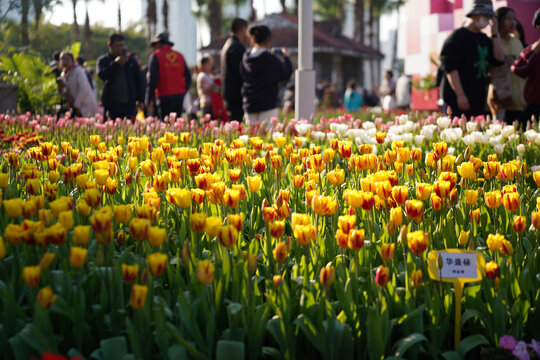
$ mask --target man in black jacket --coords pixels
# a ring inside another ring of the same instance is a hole
[[[104,82],[103,92],[101,98],[104,109],[105,117],[108,112],[109,117],[113,119],[125,117],[131,119],[135,118],[137,102],[142,105],[144,98],[144,85],[140,75],[140,69],[136,60],[132,56],[128,56],[123,35],[114,34],[109,37],[108,46],[109,52],[98,59],[97,65],[98,75]]]
[[[243,81],[240,72],[240,65],[245,49],[243,43],[248,42],[247,23],[244,19],[236,18],[231,22],[231,35],[222,49],[221,54],[221,70],[222,84],[221,89],[223,98],[229,115],[229,119],[234,120],[242,121],[244,115],[243,108],[241,90]]]

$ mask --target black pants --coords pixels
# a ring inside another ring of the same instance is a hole
[[[226,101],[226,107],[230,121],[236,120],[241,122],[243,120],[244,114],[243,108],[242,105],[242,100],[240,99],[236,99],[232,100]]]
[[[165,116],[168,116],[172,112],[176,112],[179,118],[183,112],[183,102],[185,94],[179,94],[177,95],[173,95],[165,97],[158,98],[158,115],[160,119],[164,120]]]
[[[521,129],[525,130],[527,120],[528,120],[524,111],[514,110],[505,110],[505,122],[508,124],[512,125],[514,123],[513,122],[517,120]]]
[[[536,117],[536,121],[538,121],[540,118],[540,104],[528,104],[525,110],[525,115],[526,115],[525,119],[527,119],[524,121],[529,121],[533,115]]]
[[[113,120],[117,118],[122,118],[133,119],[136,115],[136,108],[135,104],[129,104],[113,103],[104,108],[104,116],[106,117],[108,112],[108,116]]]

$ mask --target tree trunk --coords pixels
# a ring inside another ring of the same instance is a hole
[[[397,25],[394,37],[394,41],[392,55],[392,60],[391,64],[392,68],[396,68],[397,57],[398,43],[399,26],[400,18],[400,10],[403,3],[403,0],[398,0],[397,7],[396,12],[397,10]]]
[[[32,49],[37,50],[39,46],[39,27],[43,12],[43,1],[41,0],[33,0],[34,16],[34,31],[35,33],[34,38],[32,41]]]
[[[374,37],[374,0],[369,0],[369,6],[368,10],[369,14],[368,23],[368,37],[367,35],[368,42],[368,46],[375,50]],[[375,60],[370,60],[370,79],[371,87],[374,88],[375,84]]]
[[[38,31],[41,19],[43,12],[43,4],[42,0],[33,0],[34,16],[34,28],[36,32],[36,36],[38,33]]]
[[[88,60],[91,58],[91,38],[93,33],[92,32],[90,26],[89,16],[88,12],[88,8],[86,8],[86,12],[84,28],[84,33],[85,53],[85,59]]]
[[[282,13],[287,13],[286,4],[286,0],[280,0],[280,2],[282,9]]]
[[[340,25],[342,25],[344,20],[344,0],[337,0],[337,20],[339,21]]]
[[[168,0],[163,0],[163,6],[162,11],[163,21],[165,32],[169,32],[169,21],[168,23],[169,11]]]
[[[122,33],[122,19],[121,12],[120,1],[118,1],[117,6],[117,11],[118,29],[118,33]]]
[[[147,21],[147,31],[148,31],[147,35],[148,51],[147,57],[148,59],[150,55],[152,51],[150,47],[150,43],[153,35],[155,35],[155,30],[157,21],[156,16],[156,4],[155,0],[147,0],[147,9],[146,13]]]
[[[29,34],[28,23],[28,19],[30,4],[30,0],[22,0],[21,3],[21,29],[22,45],[24,46],[28,46],[30,45]]]
[[[295,0],[294,5],[294,9],[293,9],[295,17],[296,16],[298,16],[299,6],[299,0]]]
[[[364,15],[365,9],[364,4],[364,0],[356,0],[354,4],[354,25],[355,23],[354,32],[354,39],[362,44],[365,42],[364,37]]]
[[[73,32],[75,36],[75,41],[79,39],[80,32],[79,30],[79,26],[78,26],[76,10],[77,0],[70,0],[72,1],[73,15]]]
[[[210,26],[210,40],[211,42],[218,39],[221,35],[222,25],[222,16],[221,5],[219,0],[209,0],[208,8],[209,14],[208,22]]]
[[[250,0],[249,2],[250,8],[249,21],[251,22],[255,22],[256,20],[257,15],[256,14],[256,10],[254,6],[254,0]]]

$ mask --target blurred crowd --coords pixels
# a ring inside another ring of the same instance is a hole
[[[231,23],[229,36],[222,49],[218,68],[212,56],[203,55],[193,68],[188,67],[182,54],[174,49],[167,33],[160,33],[153,38],[150,45],[153,49],[146,66],[142,66],[139,54],[128,52],[124,37],[120,34],[112,34],[107,42],[108,52],[99,58],[94,68],[88,66],[80,56],[76,58],[69,52],[55,53],[50,65],[57,78],[59,91],[63,96],[63,111],[71,110],[77,116],[92,116],[100,112],[107,118],[143,118],[153,115],[163,120],[171,113],[193,119],[204,116],[223,121],[237,120],[264,125],[278,115],[278,108],[285,114],[294,112],[295,88],[292,65],[286,48],[273,48],[271,30],[265,25],[249,25],[244,19],[236,18]],[[501,7],[494,11],[491,0],[475,0],[463,26],[453,31],[442,47],[436,85],[440,87],[440,97],[443,110],[448,114],[467,117],[490,114],[500,120],[523,124],[534,115],[540,114],[540,38],[527,47],[522,27],[513,8]],[[408,108],[411,104],[411,77],[401,73],[395,80],[392,70],[387,70],[380,86],[369,89],[363,88],[352,78],[343,91],[328,80],[319,81],[315,88],[317,110],[340,110],[356,112],[364,108],[377,106],[386,111]],[[540,32],[540,8],[534,16],[533,27]],[[102,88],[98,99],[96,75]],[[490,37],[483,31],[489,27]]]

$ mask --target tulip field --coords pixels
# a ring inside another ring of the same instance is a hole
[[[163,122],[150,118],[137,122],[35,115],[0,115],[0,359],[371,359],[529,359],[540,358],[540,128],[533,117],[524,131],[481,117],[469,120],[412,112],[400,115],[362,113],[358,118],[348,115],[315,118],[313,122],[275,119],[264,129],[232,122],[221,124],[208,118],[190,121],[172,115]],[[477,263],[461,291],[442,272],[468,266],[471,258]],[[443,260],[443,253],[463,257]]]

